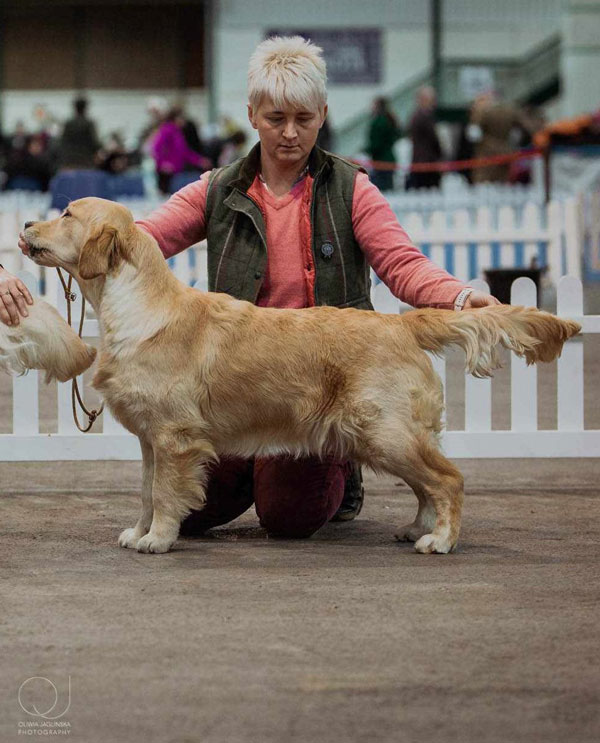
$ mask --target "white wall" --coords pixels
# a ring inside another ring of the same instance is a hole
[[[562,113],[566,116],[573,116],[581,113],[597,110],[600,106],[600,78],[598,71],[600,64],[600,2],[596,0],[577,0],[577,2],[570,2],[563,19],[563,51],[561,59],[562,75],[564,84],[563,107]]]
[[[427,23],[429,8],[428,0],[339,0],[331,0],[327,2],[320,0],[304,0],[300,3],[280,0],[220,0],[219,5],[220,24],[229,27],[250,27],[259,23],[269,27],[293,26],[298,27],[342,27],[350,25],[363,26],[401,26],[406,27],[423,25]],[[491,0],[481,0],[485,3]]]
[[[450,57],[478,56],[484,58],[499,58],[521,56],[533,47],[559,31],[561,27],[561,20],[567,0],[443,0],[443,55]]]

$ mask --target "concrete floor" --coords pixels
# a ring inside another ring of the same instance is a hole
[[[461,461],[468,488],[459,551],[449,556],[421,556],[393,540],[394,528],[412,518],[416,499],[393,480],[368,476],[366,508],[355,523],[328,525],[309,541],[268,540],[252,512],[198,540],[179,540],[173,553],[146,556],[116,547],[117,534],[137,518],[139,463],[2,464],[0,490],[0,638],[0,741],[39,736],[43,719],[31,716],[19,706],[18,689],[31,676],[45,677],[57,685],[58,702],[52,715],[65,710],[71,676],[71,707],[52,725],[63,724],[74,741],[192,743],[455,740],[461,743],[499,741],[589,742],[600,739],[600,676],[598,648],[600,506],[597,461]],[[26,709],[45,712],[56,698],[48,682],[39,679],[25,683],[20,699]]]

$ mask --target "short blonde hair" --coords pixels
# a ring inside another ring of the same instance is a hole
[[[279,109],[287,104],[298,108],[321,109],[325,106],[327,100],[326,83],[326,65],[322,55],[322,49],[299,36],[285,37],[275,36],[260,43],[250,58],[248,74],[248,97],[251,107],[258,107],[263,97],[268,96]]]

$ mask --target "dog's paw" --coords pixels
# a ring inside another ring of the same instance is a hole
[[[441,536],[430,533],[422,536],[415,544],[415,551],[422,553],[433,553],[446,554],[453,550],[455,546],[448,537]]]
[[[123,548],[136,549],[139,541],[144,534],[144,533],[139,531],[136,527],[132,527],[124,530],[120,535],[118,541],[119,546]]]
[[[403,542],[415,542],[421,538],[426,532],[426,528],[414,522],[401,527],[395,535],[395,540]]]
[[[167,553],[175,542],[175,539],[163,538],[158,537],[150,532],[141,538],[137,543],[136,547],[139,552],[148,553]]]

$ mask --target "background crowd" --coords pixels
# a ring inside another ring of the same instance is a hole
[[[204,127],[179,105],[170,106],[163,98],[150,98],[147,105],[147,122],[134,142],[126,143],[118,130],[100,138],[94,122],[88,114],[87,100],[78,97],[73,103],[73,116],[61,125],[41,106],[34,113],[37,124],[30,130],[20,121],[12,132],[0,137],[0,189],[47,191],[53,176],[63,169],[99,169],[114,175],[139,170],[144,160],[152,163],[158,189],[165,194],[171,193],[190,179],[211,168],[228,164],[246,154],[251,144],[244,128],[230,118],[223,115],[218,126]],[[451,137],[445,137],[436,112],[436,93],[432,87],[424,86],[416,92],[414,109],[405,122],[400,121],[386,97],[378,97],[373,101],[371,117],[366,130],[363,152],[372,162],[371,178],[380,190],[434,188],[440,185],[441,171],[416,172],[398,165],[400,140],[410,144],[410,164],[437,163],[510,154],[524,148],[574,140],[600,141],[600,113],[591,113],[575,119],[547,124],[541,112],[533,107],[521,107],[503,100],[494,92],[481,93],[471,104],[466,120],[454,127]],[[508,164],[494,164],[459,170],[468,183],[494,182],[527,183],[531,180],[530,161],[518,160]],[[320,131],[317,145],[329,151],[336,152],[335,132],[328,118]]]
[[[165,100],[156,98],[150,99],[147,107],[148,121],[135,142],[127,145],[118,130],[103,138],[99,137],[94,121],[88,114],[88,103],[83,97],[73,102],[73,116],[61,125],[43,110],[36,116],[38,123],[34,131],[28,130],[23,122],[19,122],[12,133],[0,137],[0,188],[46,191],[53,176],[61,170],[84,170],[99,169],[113,175],[119,175],[140,167],[144,158],[150,158],[154,163],[159,191],[166,194],[171,192],[173,177],[185,172],[199,173],[217,166],[229,164],[246,152],[247,135],[236,123],[227,117],[222,118],[218,132],[203,136],[198,122],[187,116],[182,106],[168,106]]]
[[[457,127],[452,141],[443,143],[436,114],[436,92],[431,86],[423,86],[417,91],[414,108],[404,128],[392,111],[388,100],[382,97],[375,99],[365,147],[365,151],[379,167],[373,171],[373,179],[381,190],[390,190],[400,187],[399,177],[396,173],[397,153],[396,142],[404,135],[411,143],[411,165],[436,164],[450,160],[457,161],[507,155],[532,146],[534,135],[544,129],[545,123],[541,112],[532,107],[522,108],[502,100],[497,93],[490,91],[483,93],[474,100],[464,121]],[[528,183],[531,177],[528,162],[518,160],[509,164],[491,164],[458,170],[469,183],[493,182],[514,183]],[[422,170],[409,170],[404,178],[405,190],[440,187],[442,170]]]

